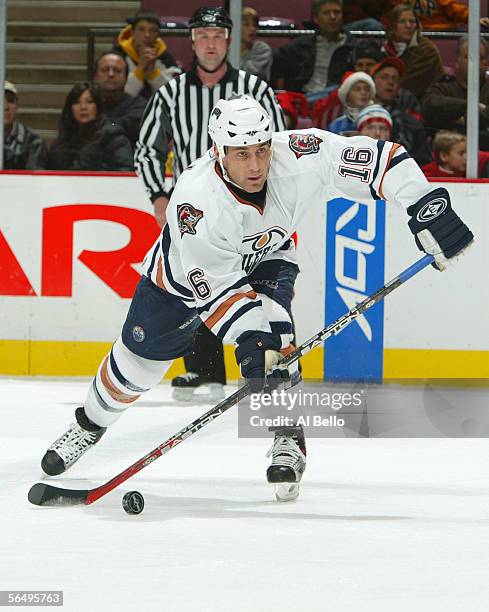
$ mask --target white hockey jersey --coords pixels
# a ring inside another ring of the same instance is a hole
[[[158,286],[179,297],[189,306],[197,306],[201,318],[211,331],[225,341],[234,342],[243,332],[253,330],[271,332],[259,295],[255,293],[248,281],[248,274],[263,260],[283,257],[294,262],[295,254],[291,236],[309,206],[325,206],[328,200],[339,197],[366,202],[372,198],[395,202],[407,208],[432,189],[417,165],[401,145],[360,136],[347,138],[317,129],[273,133],[273,152],[270,170],[263,199],[259,202],[256,194],[248,194],[225,181],[211,149],[180,176],[167,208],[167,223],[157,241],[145,258],[143,272]]]

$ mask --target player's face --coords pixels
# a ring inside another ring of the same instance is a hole
[[[226,155],[223,161],[223,164],[230,179],[248,193],[253,193],[261,191],[267,178],[271,159],[271,142],[259,144],[240,147],[227,147]]]
[[[145,47],[154,47],[159,33],[159,27],[154,23],[143,20],[134,25],[133,32],[134,47],[138,52]]]
[[[321,6],[317,15],[313,17],[313,21],[318,27],[320,34],[325,37],[338,34],[341,30],[342,24],[342,8],[338,3],[332,2],[327,2]]]
[[[362,58],[361,57],[356,60],[354,67],[354,71],[362,71],[368,74],[370,74],[373,67],[377,62],[374,59],[366,57]]]
[[[364,126],[360,132],[360,135],[368,136],[376,140],[390,140],[391,135],[391,131],[388,125],[381,121],[373,121]]]
[[[466,172],[466,152],[467,144],[465,140],[461,142],[451,146],[448,152],[441,152],[440,156],[443,166],[453,171],[458,171],[464,173]]]
[[[94,80],[100,87],[103,92],[123,91],[126,81],[126,66],[124,61],[120,56],[113,54],[103,56],[99,61],[96,72],[94,76]]]
[[[397,96],[399,92],[400,80],[398,71],[393,66],[388,66],[383,68],[376,73],[374,80],[376,87],[376,97],[383,102],[392,102]]]
[[[359,81],[352,86],[346,98],[348,105],[354,108],[362,108],[368,105],[371,95],[370,86],[365,82]]]
[[[411,40],[415,30],[417,26],[415,15],[412,11],[408,10],[409,11],[403,11],[399,16],[394,32],[394,38],[396,42],[400,42],[409,43]]]
[[[247,17],[242,20],[242,28],[241,30],[242,42],[245,47],[250,48],[252,45],[256,37],[257,29],[255,22],[251,17]]]
[[[227,54],[229,41],[230,40],[227,36],[227,30],[223,28],[196,28],[193,32],[193,49],[199,65],[205,70],[212,72],[221,66],[225,59]]]
[[[9,93],[5,93],[4,116],[4,127],[10,128],[14,122],[18,107],[17,102],[14,95]]]
[[[97,116],[97,106],[93,99],[89,90],[85,90],[76,103],[72,105],[72,112],[75,119],[79,124],[87,124],[95,120]]]

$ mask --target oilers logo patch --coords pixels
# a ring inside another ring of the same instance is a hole
[[[185,234],[196,235],[196,224],[202,219],[203,213],[201,210],[197,209],[190,204],[186,203],[177,206],[177,214],[178,226],[182,237]]]
[[[134,341],[140,343],[144,341],[145,339],[145,333],[143,328],[139,326],[134,326],[132,330],[132,333]]]
[[[309,155],[318,153],[323,140],[313,134],[293,134],[295,133],[289,135],[289,148],[295,155],[297,159],[305,155]]]

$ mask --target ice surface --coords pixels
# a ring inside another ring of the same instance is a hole
[[[27,490],[42,477],[39,463],[44,450],[70,424],[74,408],[84,399],[88,381],[0,380],[0,424],[0,589],[64,590],[64,609],[68,611],[223,611],[377,612],[448,611],[480,612],[489,610],[489,466],[488,439],[312,439],[308,446],[308,465],[298,502],[277,504],[272,487],[265,482],[267,440],[238,440],[235,407],[91,507],[37,508],[27,502]],[[209,408],[200,406],[178,406],[170,401],[170,388],[162,384],[131,409],[65,477],[50,479],[61,486],[86,488],[102,484]],[[126,516],[121,505],[123,493],[134,489],[144,493],[146,510],[139,516]]]

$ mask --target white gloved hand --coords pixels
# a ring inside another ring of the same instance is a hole
[[[426,253],[433,255],[437,267],[440,271],[444,271],[447,267],[452,266],[459,262],[468,250],[473,245],[473,241],[465,247],[456,255],[450,258],[446,258],[439,244],[434,237],[430,230],[425,229],[415,234]]]

